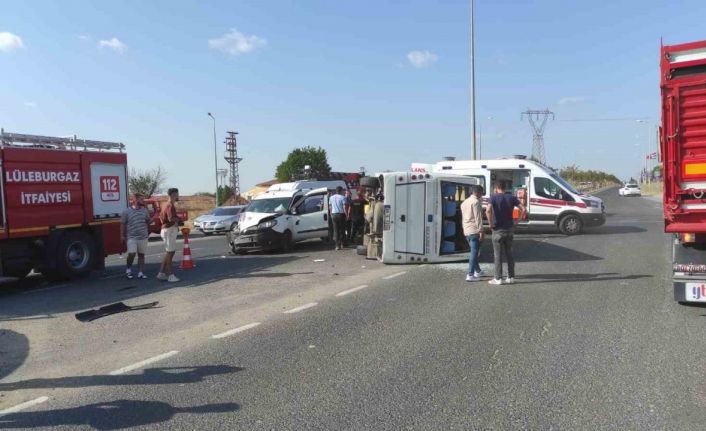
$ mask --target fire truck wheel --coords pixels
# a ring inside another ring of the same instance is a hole
[[[360,185],[363,187],[375,189],[379,188],[380,183],[377,177],[361,177],[359,181]]]
[[[583,228],[583,223],[581,219],[578,215],[572,214],[568,214],[561,219],[559,223],[559,228],[562,233],[566,235],[575,235],[580,234]]]
[[[80,231],[68,231],[61,238],[55,254],[56,258],[55,267],[59,276],[65,278],[74,278],[88,275],[94,265],[95,257],[95,245],[93,239],[88,233]]]

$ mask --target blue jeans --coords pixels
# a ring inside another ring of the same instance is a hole
[[[468,272],[471,276],[475,272],[480,272],[481,270],[478,259],[479,258],[480,244],[480,234],[473,234],[466,237],[467,240],[470,246],[469,264],[469,268]]]

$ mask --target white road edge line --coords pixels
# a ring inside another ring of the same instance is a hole
[[[368,287],[368,285],[363,285],[353,288],[340,292],[334,296],[339,297],[344,296],[357,291]]]
[[[224,338],[229,336],[255,327],[260,325],[262,323],[258,322],[254,322],[249,324],[217,334],[211,336],[211,338],[216,339]]]
[[[384,280],[387,280],[398,277],[407,273],[407,271],[404,271],[397,273],[383,277]]]
[[[159,361],[170,357],[175,355],[179,353],[178,351],[171,351],[147,359],[111,372],[108,374],[112,376],[120,375]]]
[[[313,302],[282,312],[285,314],[289,314],[296,313],[315,306],[319,304],[315,302]]]
[[[45,402],[49,400],[49,396],[43,396],[38,398],[37,398],[3,410],[0,410],[0,417],[11,414],[19,412],[26,409]]]

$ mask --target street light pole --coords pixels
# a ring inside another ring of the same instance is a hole
[[[213,122],[213,132],[214,154],[214,165],[216,184],[215,203],[215,207],[218,207],[218,175],[217,152],[216,129],[215,117],[208,111],[208,116],[212,118]]]
[[[474,35],[475,31],[474,14],[474,0],[470,0],[471,39],[471,101],[472,141],[472,159],[477,160],[476,125],[476,112],[475,89],[475,44]]]
[[[650,183],[651,177],[651,172],[650,172],[652,165],[651,160],[651,142],[649,130],[650,130],[649,124],[645,120],[639,119],[635,121],[640,124],[644,124],[646,127],[646,133],[645,137],[646,141],[645,143],[647,151],[644,156],[644,169],[645,177],[644,179],[645,183]]]

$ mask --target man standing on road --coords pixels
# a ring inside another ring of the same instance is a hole
[[[336,245],[334,250],[341,250],[343,246],[343,237],[345,233],[346,212],[345,207],[345,198],[343,195],[343,188],[339,185],[336,189],[336,193],[329,198],[329,205],[333,227],[334,240]]]
[[[144,199],[143,195],[139,193],[135,193],[134,200],[130,206],[123,211],[121,218],[121,223],[120,227],[122,240],[127,246],[126,278],[133,279],[132,266],[136,253],[138,257],[138,270],[137,279],[146,279],[148,278],[144,273],[145,254],[147,250],[148,244],[150,216],[144,205]]]
[[[350,223],[351,227],[349,235],[349,242],[355,245],[358,235],[362,236],[363,234],[365,219],[365,206],[367,202],[365,196],[365,189],[360,189],[355,199],[351,200],[350,217]]]
[[[489,281],[490,284],[497,285],[503,284],[502,276],[503,272],[502,262],[504,253],[507,262],[508,272],[508,276],[505,280],[505,284],[513,284],[515,275],[515,264],[512,252],[512,244],[514,235],[513,230],[514,226],[513,215],[513,209],[518,206],[524,215],[525,208],[516,197],[505,193],[505,184],[498,182],[494,186],[495,190],[495,194],[491,196],[489,204],[486,211],[487,218],[491,224],[494,259],[495,274],[493,279]]]
[[[345,225],[344,239],[343,240],[345,245],[347,245],[351,242],[349,240],[352,228],[351,209],[352,199],[352,195],[350,190],[346,190],[344,194],[345,201],[344,204],[344,211],[346,216]]]
[[[176,251],[177,245],[178,226],[179,222],[176,209],[176,203],[179,198],[179,193],[177,188],[169,188],[168,193],[169,199],[160,213],[160,220],[162,224],[161,232],[161,236],[165,244],[166,251],[157,279],[161,280],[165,280],[169,282],[176,282],[180,281],[173,273],[173,258]]]
[[[472,193],[461,205],[463,232],[470,246],[469,263],[468,272],[466,278],[466,282],[474,282],[479,280],[482,273],[479,263],[480,246],[484,238],[482,212],[483,212],[482,201],[483,190],[481,186],[471,186]]]

